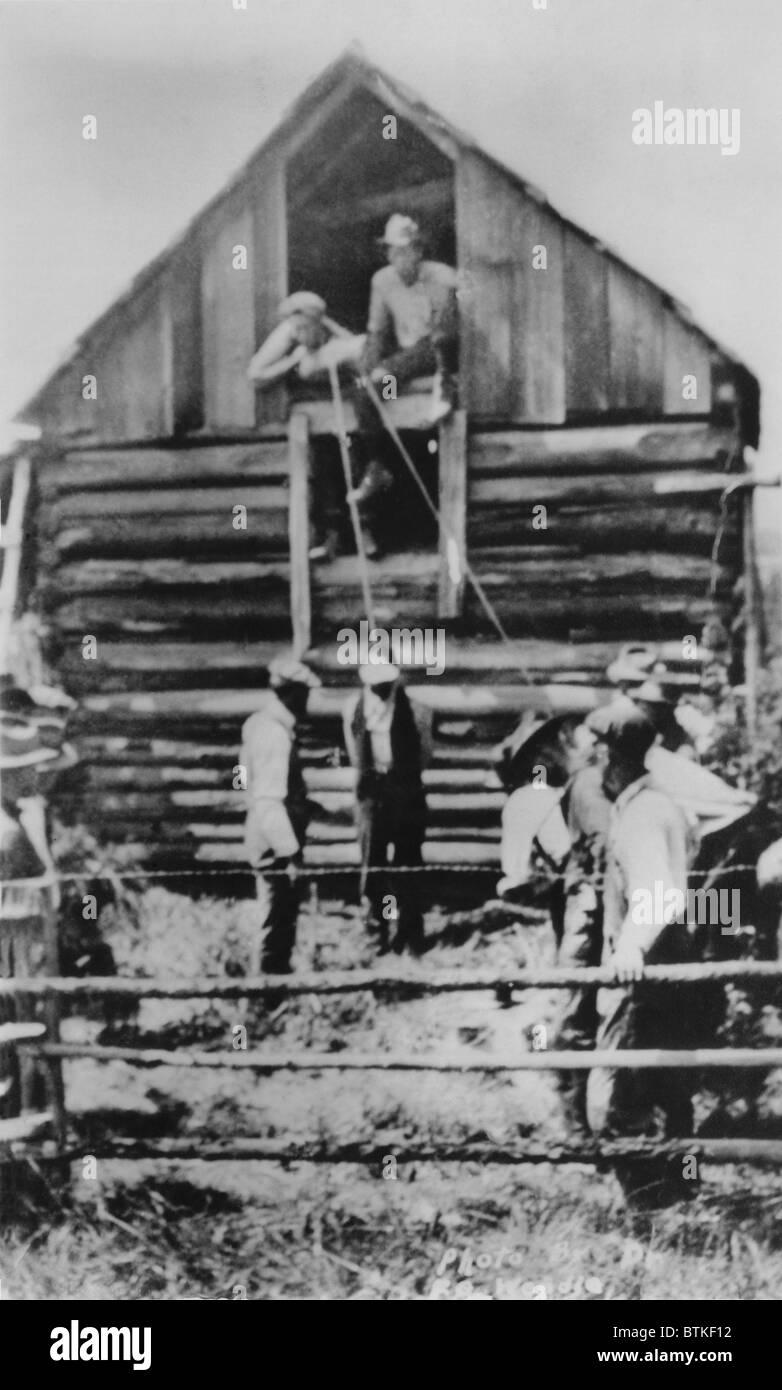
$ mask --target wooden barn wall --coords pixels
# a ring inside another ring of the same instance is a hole
[[[664,314],[663,337],[664,378],[663,383],[663,415],[707,415],[711,413],[713,402],[711,363],[712,351],[707,340],[701,332],[685,323],[669,310]],[[694,398],[689,391],[687,397],[683,395],[685,377],[695,376],[697,393]]]
[[[710,414],[713,402],[712,371],[735,376],[736,370],[699,331],[677,315],[665,295],[556,216],[483,155],[462,150],[454,163],[457,259],[461,277],[461,379],[470,419],[500,425],[559,425],[607,416],[645,418]],[[275,323],[276,307],[287,290],[287,230],[285,160],[278,151],[258,160],[241,187],[213,209],[175,252],[159,276],[122,306],[75,362],[56,377],[32,415],[48,434],[106,442],[160,439],[203,429],[218,432],[284,423],[288,404],[284,386],[258,393],[245,376],[250,356]],[[82,399],[82,376],[98,375],[98,401]],[[533,247],[546,247],[547,269],[533,267]],[[234,268],[234,247],[247,247],[247,269]],[[696,378],[697,396],[683,395],[684,376]]]
[[[725,469],[735,450],[735,434],[726,428],[683,422],[532,432],[474,432],[469,440],[467,545],[471,563],[506,628],[516,637],[580,643],[649,639],[672,640],[698,630],[711,611],[710,585],[714,576],[717,602],[726,621],[732,618],[741,555],[736,508],[730,508],[714,572],[711,555],[720,520],[720,495],[726,483]],[[467,621],[475,630],[484,631],[487,622],[472,590],[467,595]]]
[[[522,422],[562,423],[565,415],[563,263],[563,230],[560,221],[519,191],[504,174],[478,154],[463,152],[456,165],[456,211],[458,260],[464,279],[461,322],[461,373],[468,411],[475,416]],[[532,266],[532,246],[546,245],[549,269],[537,271]]]
[[[40,422],[45,433],[62,438],[88,436],[95,432],[97,421],[96,402],[83,399],[83,376],[93,369],[87,365],[87,359],[80,356],[56,377],[46,394],[45,403],[40,413],[35,415],[35,422]]]
[[[457,243],[464,284],[462,299],[462,375],[468,409],[473,419],[521,424],[554,424],[604,414],[652,419],[673,415],[708,415],[711,408],[711,352],[705,336],[679,319],[661,291],[562,222],[481,155],[464,152],[456,169]],[[696,375],[697,398],[683,398],[683,376]],[[546,247],[547,269],[533,268],[533,247]]]
[[[37,513],[38,600],[47,622],[51,655],[74,694],[185,682],[215,671],[256,678],[262,641],[284,642],[290,637],[287,440],[181,449],[79,450],[41,463],[38,472],[40,501]],[[82,657],[82,638],[86,633],[98,639],[98,658],[93,661]],[[237,526],[243,517],[233,511],[237,504],[246,507],[246,527]]]
[[[202,246],[202,327],[205,424],[214,431],[234,426],[251,427],[255,422],[255,392],[247,377],[247,365],[256,345],[254,278],[254,235],[252,210],[246,190],[242,200],[224,205],[204,230]],[[234,268],[234,247],[246,247],[246,269]]]
[[[161,288],[159,281],[150,293],[138,301],[135,313],[124,321],[110,344],[98,353],[98,386],[97,435],[104,440],[140,439],[162,437],[168,430]]]
[[[94,342],[80,353],[73,363],[56,380],[47,396],[39,419],[46,434],[69,438],[101,439],[106,442],[160,438],[168,434],[170,405],[168,387],[169,371],[166,360],[163,292],[160,281],[134,300]],[[89,374],[96,378],[96,399],[84,399],[83,378]]]
[[[166,275],[163,290],[164,380],[166,410],[166,435],[177,435],[200,429],[204,423],[204,387],[202,363],[201,261],[199,240],[194,237],[179,250]]]
[[[282,158],[264,161],[254,177],[252,191],[254,250],[253,290],[254,294],[254,348],[262,342],[277,322],[277,308],[287,292],[287,230],[285,168]],[[285,422],[288,415],[288,393],[283,384],[273,388],[255,392],[255,421],[259,426]]]
[[[161,867],[240,863],[244,797],[234,784],[242,720],[255,708],[269,658],[289,641],[288,443],[283,439],[219,446],[71,450],[59,458],[43,452],[37,463],[39,502],[37,509],[38,578],[36,600],[47,630],[45,656],[79,704],[73,727],[83,761],[60,785],[56,800],[60,815],[76,817],[103,839],[137,843],[139,859]],[[502,795],[485,789],[485,766],[494,743],[514,726],[525,693],[515,684],[484,696],[426,680],[419,699],[435,700],[433,766],[427,774],[430,820],[426,854],[431,861],[489,863],[497,858]],[[310,830],[307,857],[309,863],[353,864],[357,861],[350,771],[347,766],[340,718],[347,694],[343,688],[317,691],[302,735],[307,781],[321,808]],[[233,527],[235,504],[247,506],[247,530]],[[95,656],[85,658],[84,637],[96,638]],[[465,715],[473,737],[465,744]]]

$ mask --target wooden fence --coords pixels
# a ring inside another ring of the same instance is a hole
[[[231,1051],[227,1053],[103,1046],[37,1040],[17,1024],[0,1035],[0,1046],[12,1046],[45,1062],[51,1078],[51,1111],[0,1123],[0,1163],[34,1157],[66,1161],[84,1156],[69,1134],[59,1071],[64,1059],[87,1058],[93,1061],[120,1061],[147,1068],[235,1068],[263,1075],[279,1072],[323,1072],[327,1070],[473,1072],[491,1073],[607,1067],[641,1069],[764,1069],[782,1066],[782,1048],[712,1048],[683,1051],[648,1050],[533,1051],[482,1057],[468,1053],[407,1055],[340,1052]],[[649,1140],[502,1145],[487,1142],[440,1144],[412,1140],[386,1144],[378,1134],[345,1144],[247,1137],[214,1142],[194,1136],[150,1140],[113,1136],[89,1141],[89,1152],[96,1157],[175,1162],[240,1160],[378,1164],[391,1154],[400,1162],[587,1163],[605,1167],[617,1158],[686,1153],[714,1163],[750,1162],[774,1167],[782,1161],[782,1141],[756,1138],[680,1138],[663,1144]],[[186,999],[231,1000],[343,994],[367,991],[390,1000],[420,998],[449,992],[502,991],[617,985],[608,969],[448,970],[426,972],[401,967],[383,972],[360,970],[301,973],[293,976],[217,979],[202,983],[165,979],[44,977],[0,980],[0,998],[24,995],[48,1001],[95,999]],[[782,962],[746,961],[648,967],[640,986],[644,988],[686,983],[782,981]],[[33,1142],[53,1127],[54,1139],[41,1146]]]

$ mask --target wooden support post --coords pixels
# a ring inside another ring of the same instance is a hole
[[[62,1061],[58,1056],[47,1057],[48,1091],[48,1107],[52,1114],[54,1137],[59,1151],[64,1151],[67,1143],[67,1118],[65,1105]],[[45,889],[43,896],[44,968],[47,976],[58,977],[60,972],[58,922],[58,910],[52,899],[50,891]],[[47,1040],[56,1046],[60,1040],[61,999],[54,994],[46,998],[44,1006]]]
[[[744,645],[744,673],[746,694],[745,711],[747,732],[750,738],[754,738],[757,731],[757,718],[758,676],[762,657],[759,612],[759,596],[757,578],[754,529],[754,488],[746,488],[742,501],[745,630]]]
[[[467,458],[467,412],[461,409],[454,411],[439,427],[439,507],[441,516],[438,611],[439,617],[452,618],[461,616],[465,583],[466,540]]]
[[[290,574],[290,596],[293,649],[298,656],[304,655],[311,643],[311,604],[309,554],[309,494],[310,446],[308,417],[304,411],[294,411],[289,418],[289,473],[290,487],[289,510]]]
[[[16,607],[19,575],[24,531],[24,520],[31,479],[31,465],[28,457],[20,456],[14,463],[12,488],[7,517],[4,521],[2,539],[5,554],[0,583],[0,672],[7,673],[9,669],[10,655],[10,633]]]

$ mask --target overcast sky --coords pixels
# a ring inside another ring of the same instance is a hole
[[[782,364],[779,261],[782,196],[782,130],[780,94],[781,0],[552,0],[540,11],[528,0],[246,0],[247,10],[234,10],[232,0],[0,0],[1,205],[0,218],[1,426],[45,377],[75,337],[215,193],[312,77],[355,38],[372,57],[545,192],[553,204],[685,302],[703,326],[741,356],[762,381],[763,457],[777,468],[782,464]],[[631,141],[632,112],[658,100],[677,107],[740,108],[741,146],[735,158],[715,147],[638,147]],[[98,116],[98,141],[82,139],[82,116]]]

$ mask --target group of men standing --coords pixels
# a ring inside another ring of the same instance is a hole
[[[396,667],[389,662],[359,666],[360,689],[345,708],[344,742],[355,774],[355,813],[361,860],[361,891],[367,929],[377,940],[380,950],[420,952],[423,945],[423,922],[413,870],[421,865],[426,813],[422,776],[424,740]],[[298,746],[299,722],[306,712],[310,692],[321,684],[309,666],[294,658],[280,657],[270,662],[269,685],[258,710],[243,724],[240,760],[246,774],[248,806],[245,828],[245,854],[254,869],[264,934],[260,966],[271,973],[287,973],[290,969],[301,896],[300,869],[308,823],[317,805],[307,796]],[[390,875],[387,862],[392,849],[394,868],[408,871]]]
[[[562,991],[555,1045],[558,1050],[585,1052],[621,1049],[691,1049],[708,1041],[714,1026],[714,1000],[700,986],[638,986],[648,965],[689,963],[697,958],[697,935],[682,906],[688,902],[688,879],[700,842],[697,821],[665,787],[675,783],[669,760],[698,756],[674,718],[674,702],[658,682],[640,678],[632,693],[622,693],[584,719],[568,715],[529,721],[507,745],[503,781],[510,794],[504,812],[502,893],[522,897],[535,872],[545,878],[560,966],[575,974],[583,967],[608,966],[616,984],[608,989],[576,984]],[[673,1139],[693,1133],[692,1074],[686,1069],[608,1068],[559,1070],[556,1075],[569,1135],[577,1140],[628,1137]],[[690,1190],[683,1182],[682,1165],[654,1158],[617,1165],[618,1177],[634,1200],[655,1202],[675,1198]],[[735,798],[737,814],[754,800],[725,788]]]
[[[636,987],[648,965],[694,960],[693,932],[679,910],[655,905],[683,903],[698,836],[688,816],[647,770],[647,758],[664,735],[642,701],[622,694],[583,721],[570,715],[534,723],[514,749],[516,791],[506,805],[513,826],[514,796],[542,804],[533,844],[555,871],[557,890],[550,899],[560,965],[573,970],[604,964],[612,969],[615,987],[600,992],[593,986],[572,985],[565,993],[556,1046],[575,1051],[694,1046],[699,1026],[697,1010],[671,995],[684,987]],[[355,810],[366,926],[381,947],[420,953],[423,946],[423,923],[414,870],[421,865],[426,812],[422,778],[424,738],[395,666],[379,664],[359,667],[360,687],[343,714],[345,744],[355,776]],[[266,930],[261,965],[272,974],[290,971],[300,896],[300,867],[310,811],[297,746],[297,727],[319,678],[302,662],[282,656],[270,664],[270,687],[260,708],[243,726],[242,760],[249,780],[245,851],[255,870]],[[687,1072],[600,1068],[559,1071],[558,1082],[569,1132],[576,1137],[638,1135],[684,1136],[692,1132],[691,1080]],[[657,1159],[618,1170],[629,1188],[650,1193],[678,1181]],[[535,788],[531,773],[547,768],[548,786]]]

